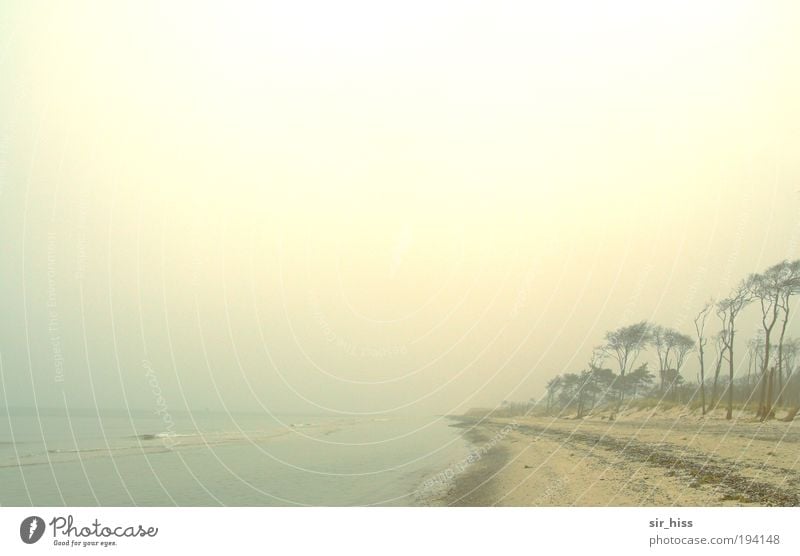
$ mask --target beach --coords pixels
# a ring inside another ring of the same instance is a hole
[[[448,487],[429,504],[448,506],[800,506],[800,425],[796,422],[769,421],[761,423],[745,415],[728,422],[719,414],[703,417],[693,412],[676,410],[672,412],[632,412],[609,421],[606,416],[581,419],[543,416],[499,417],[458,417],[454,426],[461,428],[474,447],[472,460],[457,463],[449,474]]]

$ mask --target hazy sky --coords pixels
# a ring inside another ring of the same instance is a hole
[[[34,2],[4,1],[0,10],[0,345],[3,391],[9,405],[154,407],[154,380],[169,407],[241,410],[369,412],[445,412],[537,396],[553,374],[580,369],[607,329],[645,318],[691,333],[694,314],[708,297],[721,295],[745,275],[800,252],[800,6],[796,1],[642,2],[368,1],[216,2]],[[740,328],[744,340],[757,326],[752,309]],[[693,379],[697,362],[692,358],[684,374]]]

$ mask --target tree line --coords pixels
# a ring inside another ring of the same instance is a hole
[[[606,332],[603,344],[595,348],[586,367],[578,372],[560,374],[547,383],[544,404],[547,412],[575,412],[578,419],[599,406],[612,409],[612,415],[631,400],[646,398],[699,405],[703,415],[719,406],[726,407],[726,419],[732,419],[734,406],[753,407],[756,417],[762,421],[775,418],[776,407],[788,409],[784,420],[794,420],[800,406],[800,375],[797,368],[800,340],[786,336],[791,314],[791,301],[800,291],[800,260],[779,262],[760,273],[751,274],[736,285],[726,298],[708,301],[693,319],[694,329],[689,335],[675,329],[643,321],[628,325]],[[735,377],[737,323],[745,310],[755,310],[760,317],[760,328],[756,336],[746,341],[747,375]],[[698,372],[694,380],[688,380],[681,374],[691,353],[697,358]],[[648,362],[639,364],[642,353],[649,350],[657,363],[652,371]],[[719,327],[715,333],[708,333],[708,325],[715,319]]]

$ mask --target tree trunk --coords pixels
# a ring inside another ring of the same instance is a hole
[[[702,415],[706,414],[705,384],[704,357],[704,352],[702,344],[700,344],[699,347],[700,373],[700,387],[701,399]]]
[[[782,406],[783,392],[783,349],[785,333],[788,324],[790,308],[790,297],[791,293],[784,298],[784,316],[778,346],[778,393],[776,402],[778,406]]]
[[[773,391],[774,377],[775,371],[774,367],[769,370],[767,379],[768,385],[766,402],[764,410],[764,420],[768,420],[774,418],[774,410],[772,402],[774,393]]]
[[[734,350],[733,345],[735,333],[734,332],[734,323],[732,318],[730,324],[731,329],[730,334],[730,343],[728,347],[729,359],[729,367],[728,404],[726,416],[726,420],[731,420],[732,418],[733,397],[734,385],[733,381],[734,379],[734,365],[733,352]]]
[[[710,405],[711,409],[715,409],[719,402],[717,399],[718,385],[718,381],[721,370],[722,364],[722,355],[720,354],[719,358],[716,364],[713,382],[711,399],[710,400]]]
[[[763,422],[767,417],[767,406],[771,406],[772,401],[771,396],[772,394],[771,387],[768,392],[767,386],[769,371],[771,333],[776,319],[774,317],[772,324],[768,327],[764,325],[765,335],[764,360],[763,360],[761,393],[760,402],[757,415]],[[766,399],[769,394],[770,398]],[[774,302],[777,304],[777,300]]]
[[[766,401],[767,389],[767,377],[768,371],[765,369],[763,369],[757,386],[759,389],[759,399],[756,417],[763,421],[765,416]]]

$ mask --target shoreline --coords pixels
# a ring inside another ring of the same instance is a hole
[[[487,493],[494,493],[493,479],[497,472],[510,458],[511,452],[504,441],[506,436],[513,430],[513,425],[508,423],[500,424],[491,430],[481,426],[473,426],[459,418],[455,418],[458,422],[449,426],[466,429],[462,436],[469,444],[469,450],[467,455],[427,479],[422,486],[422,491],[428,493],[422,497],[422,505],[433,506],[480,506],[491,505]]]
[[[545,417],[489,418],[456,417],[454,426],[465,429],[464,437],[478,450],[488,446],[484,453],[463,465],[455,463],[442,489],[427,500],[425,505],[451,506],[800,506],[800,424],[773,421],[762,423],[708,419],[651,417],[643,420],[636,418],[609,421]]]

